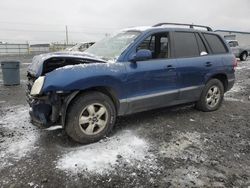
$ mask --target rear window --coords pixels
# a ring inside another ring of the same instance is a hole
[[[227,50],[224,44],[221,39],[217,35],[204,33],[205,34],[203,34],[211,49],[214,54],[219,54],[228,52],[227,51]]]
[[[190,32],[175,32],[174,36],[175,50],[175,55],[177,58],[190,57],[194,57],[199,56],[199,50],[196,39],[195,34]]]

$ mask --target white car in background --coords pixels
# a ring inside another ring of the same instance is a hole
[[[80,43],[72,47],[66,49],[66,51],[78,51],[83,52],[84,51],[94,44],[96,42],[84,42]]]
[[[245,46],[240,46],[237,40],[227,40],[227,42],[232,50],[232,51],[237,58],[240,58],[241,61],[246,61],[248,56],[249,56],[250,52],[250,45],[249,47]]]

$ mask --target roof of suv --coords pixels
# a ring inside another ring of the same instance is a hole
[[[190,31],[190,30],[195,31],[207,31],[209,32],[214,31],[208,26],[196,25],[192,24],[188,24],[172,23],[161,23],[153,26],[148,26],[134,27],[125,29],[125,31],[141,31],[141,32],[150,30],[161,29],[175,30]],[[203,28],[202,30],[200,29],[195,29],[198,28]],[[188,26],[190,28],[185,28]]]

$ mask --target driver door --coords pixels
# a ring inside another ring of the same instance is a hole
[[[127,95],[127,101],[129,105],[129,112],[137,112],[146,110],[170,105],[175,103],[177,99],[178,95],[178,76],[176,71],[177,63],[175,59],[171,59],[170,52],[170,40],[169,33],[165,32],[164,33],[160,32],[152,35],[144,39],[135,49],[134,53],[141,49],[149,49],[152,53],[152,58],[144,61],[130,62],[126,62],[127,76],[127,88],[129,88]]]

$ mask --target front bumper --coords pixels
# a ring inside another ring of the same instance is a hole
[[[54,94],[51,94],[47,96],[37,97],[32,97],[28,92],[26,93],[27,99],[28,104],[29,102],[30,107],[30,111],[29,111],[32,123],[37,124],[35,125],[47,126],[45,127],[51,126],[55,124],[60,124],[61,106],[62,106],[61,99],[58,95]]]
[[[51,121],[49,120],[49,116],[50,110],[47,110],[49,109],[45,107],[42,112],[38,110],[39,106],[34,106],[36,107],[30,107],[29,114],[30,114],[31,122],[36,125],[45,127],[49,127],[49,126],[53,125]]]
[[[66,111],[70,103],[73,99],[79,92],[80,91],[77,91],[61,93],[60,94],[55,92],[47,94],[47,95],[36,97],[31,96],[30,93],[33,82],[29,80],[28,84],[27,82],[26,97],[27,101],[30,107],[30,115],[32,123],[36,125],[48,127],[53,125],[57,125],[59,124],[63,126],[64,128],[66,116]]]
[[[60,116],[61,112],[60,112],[62,104],[62,97],[55,93],[51,93],[47,95],[35,97],[30,95],[31,89],[34,83],[37,78],[28,73],[27,78],[28,76],[28,80],[26,90],[26,99],[30,107],[30,115],[32,123],[38,125],[47,126],[47,127],[57,123],[60,123]]]

